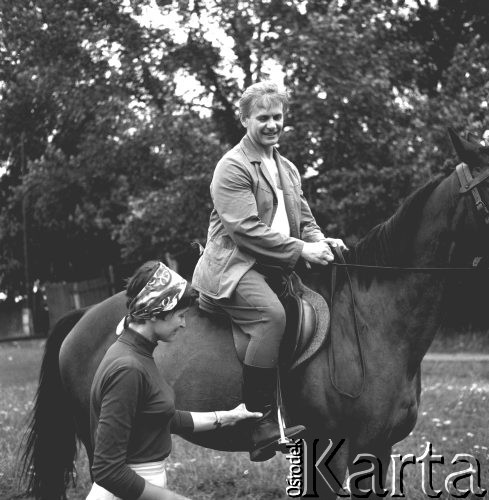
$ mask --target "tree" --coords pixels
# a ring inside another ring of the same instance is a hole
[[[163,185],[149,185],[143,190],[130,194],[129,199],[129,213],[119,230],[119,240],[122,244],[125,258],[134,260],[139,259],[148,259],[155,255],[163,256],[165,252],[180,253],[193,240],[205,241],[209,217],[212,208],[209,189],[213,168],[224,151],[210,121],[206,122],[196,115],[186,114],[174,118],[164,132],[163,142],[165,147],[160,156],[162,170],[171,174],[165,178]]]
[[[243,133],[237,114],[237,101],[243,88],[272,74],[273,67],[281,70],[293,98],[281,150],[305,173],[304,188],[318,220],[327,232],[355,239],[392,213],[405,195],[429,177],[452,168],[445,129],[448,124],[480,135],[487,127],[487,6],[483,0],[466,3],[441,0],[435,5],[420,0],[415,8],[403,0],[376,1],[229,0],[156,2],[160,19],[171,13],[177,20],[177,28],[146,22],[137,15],[154,3],[149,0],[99,2],[94,0],[24,0],[1,3],[0,64],[0,161],[4,174],[0,179],[0,270],[3,288],[24,289],[24,237],[26,233],[31,275],[45,279],[77,279],[97,272],[109,263],[163,256],[164,252],[179,252],[189,239],[204,239],[210,208],[208,186],[216,161]],[[192,103],[176,94],[182,79],[199,82]]]
[[[5,168],[1,181],[0,237],[3,253],[0,267],[3,288],[23,289],[25,261],[22,238],[26,233],[30,277],[53,280],[86,278],[99,273],[102,268],[121,259],[120,229],[130,212],[129,197],[141,197],[150,190],[163,190],[174,176],[172,162],[167,160],[168,150],[181,155],[181,161],[196,157],[191,144],[176,144],[166,131],[177,115],[187,135],[192,136],[191,126],[200,127],[196,116],[185,122],[185,109],[180,99],[175,97],[174,72],[178,66],[172,55],[175,45],[167,28],[145,27],[136,19],[137,10],[149,2],[139,1],[129,8],[124,1],[103,2],[72,0],[63,3],[52,0],[40,3],[24,0],[20,2],[2,4],[2,23],[0,84],[0,158]],[[22,215],[22,205],[27,207],[25,221]]]

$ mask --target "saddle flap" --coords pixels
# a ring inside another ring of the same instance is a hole
[[[289,279],[288,293],[285,298],[284,305],[287,314],[286,331],[282,342],[280,354],[280,362],[281,366],[293,369],[311,357],[319,348],[326,338],[329,327],[329,308],[323,297],[306,287],[294,272]]]

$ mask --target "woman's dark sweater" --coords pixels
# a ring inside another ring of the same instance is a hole
[[[94,456],[92,471],[94,481],[117,496],[126,499],[136,499],[141,495],[146,482],[126,465],[164,460],[171,452],[171,432],[189,431],[193,430],[193,422],[190,412],[176,411],[174,405],[174,392],[159,373],[153,358],[153,352],[157,344],[148,340],[134,330],[126,329],[108,350],[96,372],[91,389],[90,412],[91,433]]]

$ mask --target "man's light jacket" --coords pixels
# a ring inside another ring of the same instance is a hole
[[[198,262],[194,272],[192,286],[199,291],[215,299],[229,298],[244,274],[254,266],[256,262],[283,267],[286,270],[292,270],[301,254],[304,243],[324,239],[324,235],[319,228],[303,195],[300,175],[296,167],[274,149],[274,156],[278,169],[284,196],[285,205],[290,227],[290,236],[284,235],[270,228],[277,209],[278,200],[275,185],[257,150],[249,137],[245,136],[238,145],[225,154],[216,166],[210,188],[214,208],[211,214],[206,247]]]

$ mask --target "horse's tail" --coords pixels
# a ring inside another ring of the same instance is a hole
[[[83,315],[86,310],[75,310],[62,317],[54,326],[46,342],[39,378],[39,383],[29,424],[23,443],[21,478],[27,480],[27,492],[37,500],[62,500],[66,498],[65,491],[70,480],[74,482],[73,476],[77,445],[74,420],[68,399],[63,387],[59,367],[59,355],[61,344],[73,327]]]

